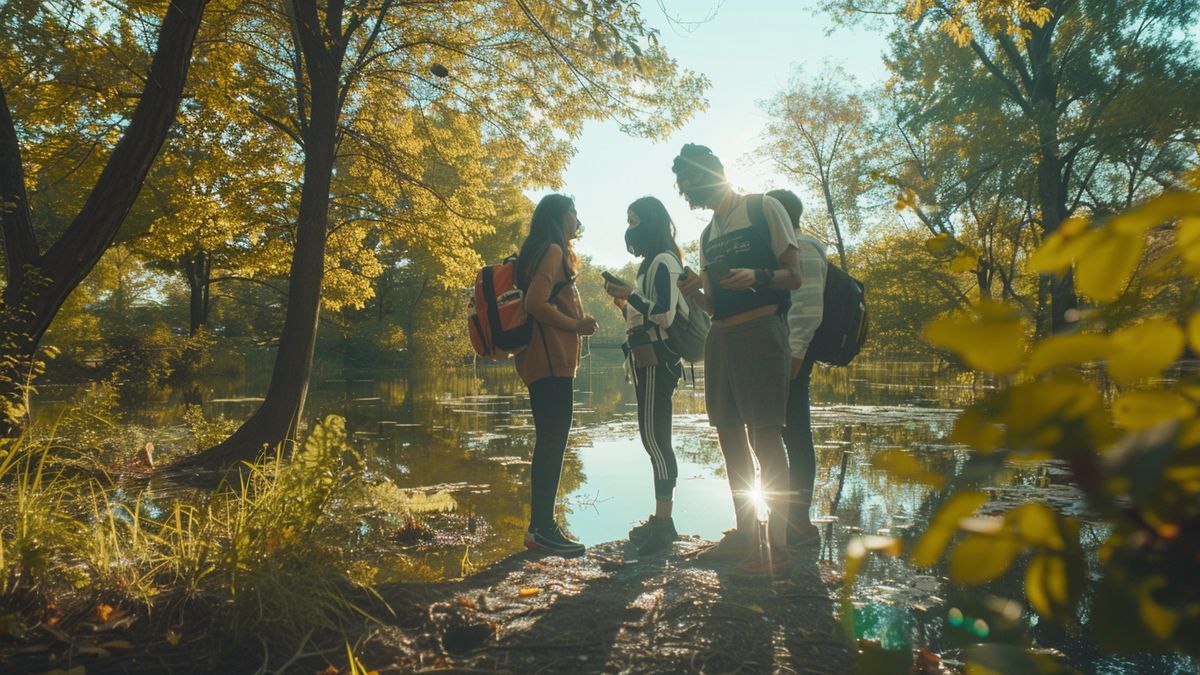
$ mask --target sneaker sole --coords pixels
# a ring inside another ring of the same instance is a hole
[[[531,551],[566,557],[575,557],[584,555],[586,552],[586,546],[573,547],[566,549],[561,549],[542,544],[530,539],[524,539],[525,548]]]

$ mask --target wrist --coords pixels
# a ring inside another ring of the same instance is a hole
[[[757,269],[754,271],[755,279],[754,286],[757,288],[767,288],[771,286],[775,277],[771,270],[763,269]]]

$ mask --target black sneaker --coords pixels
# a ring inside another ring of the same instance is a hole
[[[566,557],[582,556],[587,550],[584,545],[567,537],[557,524],[548,528],[532,529],[526,532],[524,539],[524,544],[528,550],[545,552]]]
[[[644,521],[630,530],[628,536],[631,541],[635,541],[646,538],[653,530],[659,517],[655,515],[651,515]],[[665,520],[670,526],[673,538],[677,536],[674,528],[673,520],[669,517],[660,520]]]
[[[640,541],[637,551],[638,556],[670,551],[673,543],[678,535],[671,517],[664,518],[654,518],[648,521],[648,529]]]

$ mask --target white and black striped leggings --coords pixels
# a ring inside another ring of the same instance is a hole
[[[635,388],[637,397],[639,428],[642,442],[651,459],[654,475],[655,493],[657,501],[672,501],[678,475],[678,468],[672,445],[672,397],[677,385],[679,376],[675,369],[663,364],[651,367],[635,369]]]

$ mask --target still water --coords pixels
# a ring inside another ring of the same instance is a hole
[[[420,372],[349,371],[318,373],[311,388],[306,416],[343,415],[357,447],[373,460],[372,465],[404,489],[410,509],[436,527],[434,540],[412,545],[411,554],[420,564],[395,570],[394,578],[454,578],[521,550],[528,514],[528,470],[534,435],[527,394],[509,364],[484,364]],[[958,410],[990,392],[990,384],[979,376],[926,362],[862,362],[848,368],[816,369],[812,391],[818,472],[812,515],[824,530],[819,555],[826,572],[837,575],[848,538],[860,533],[900,536],[927,523],[943,496],[926,485],[900,482],[872,468],[871,459],[882,450],[910,452],[925,468],[949,477],[961,471],[969,453],[945,441]],[[854,595],[858,636],[882,641],[884,648],[913,644],[948,653],[984,634],[1001,643],[1034,639],[1040,646],[1061,651],[1078,670],[1102,673],[1194,673],[1189,661],[1157,656],[1116,657],[1103,655],[1087,640],[1038,622],[1009,599],[1022,599],[1021,569],[1014,570],[989,587],[989,593],[952,587],[944,569],[919,570],[899,560],[878,559],[865,566]],[[634,391],[622,368],[619,350],[597,350],[584,359],[574,384],[575,417],[560,488],[559,519],[585,545],[625,538],[628,529],[653,511],[652,467],[638,437]],[[681,468],[674,517],[678,531],[714,540],[734,524],[732,506],[715,435],[704,414],[702,369],[675,393],[674,444]],[[998,509],[1037,498],[1082,519],[1084,544],[1095,550],[1104,534],[1092,524],[1057,466],[1015,466],[989,488]],[[206,405],[206,412],[238,419],[250,413],[266,381],[219,388]],[[961,619],[991,618],[991,625]]]

